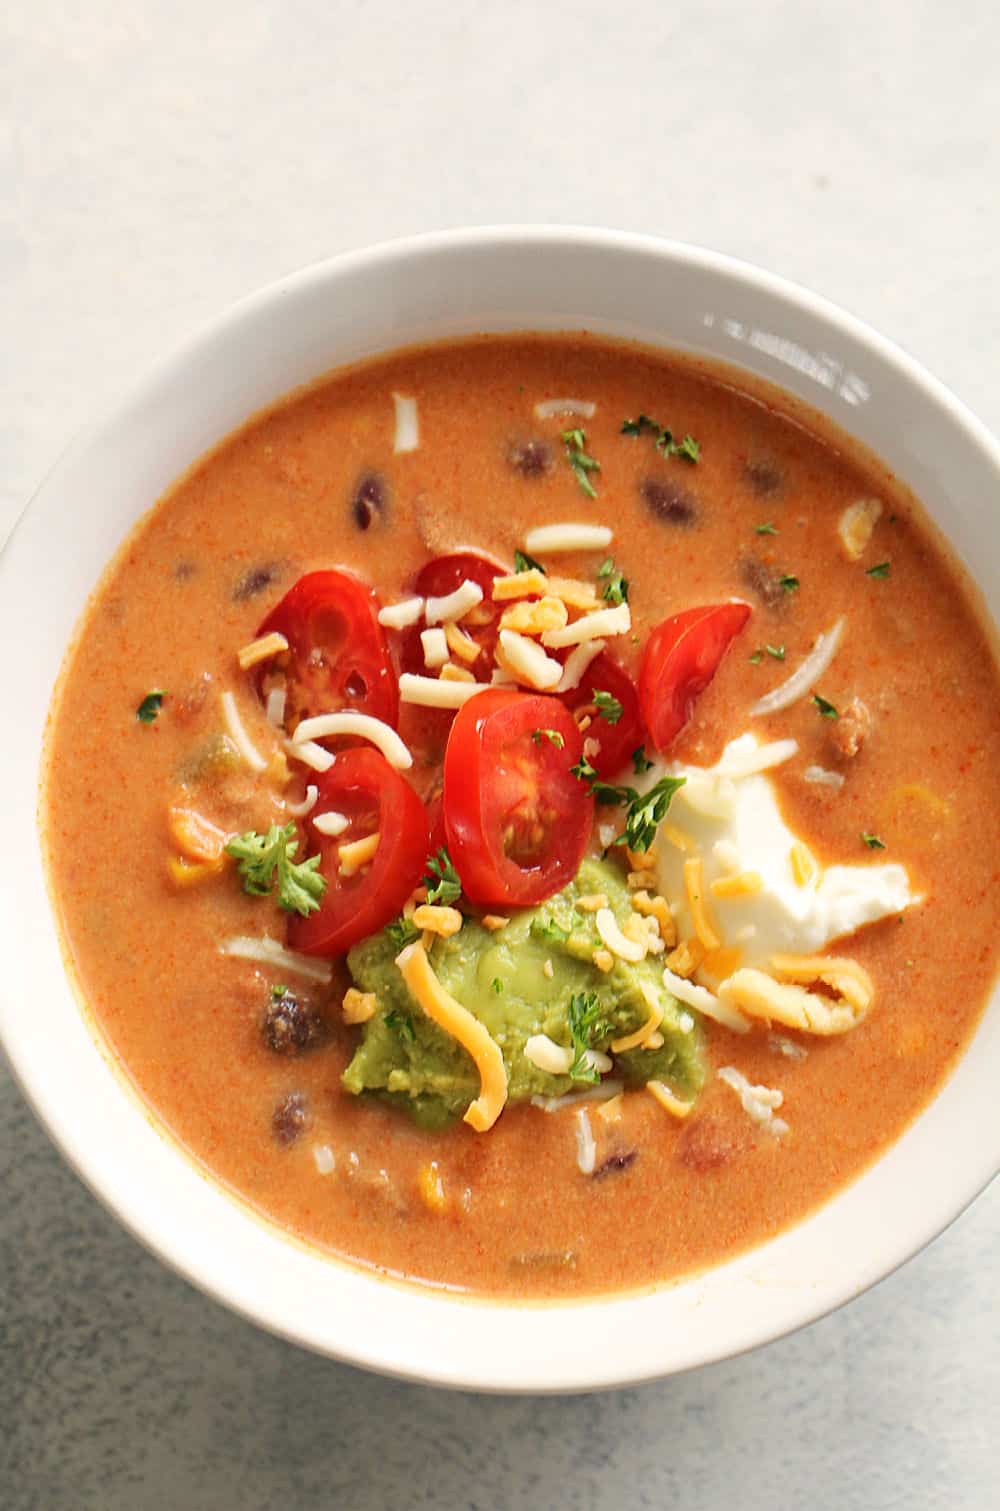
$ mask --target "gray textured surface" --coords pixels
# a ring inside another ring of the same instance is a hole
[[[493,6],[175,0],[171,6],[14,0],[0,19],[0,182],[0,294],[5,341],[0,376],[0,537],[71,432],[142,365],[224,303],[292,267],[341,248],[433,226],[515,219],[594,220],[719,246],[823,290],[901,341],[1000,429],[1000,287],[996,274],[1000,144],[994,123],[1000,16],[993,4],[847,0],[838,5],[710,0],[695,9],[639,0],[619,16],[598,0]],[[1000,1235],[1000,1190],[995,1189],[925,1255],[848,1310],[756,1356],[643,1390],[568,1401],[482,1400],[383,1382],[299,1353],[222,1312],[148,1258],[77,1185],[0,1072],[0,1348],[0,1503],[5,1511],[347,1506],[809,1508],[818,1511],[983,1511],[996,1505],[1000,1472],[1000,1319],[994,1279]]]

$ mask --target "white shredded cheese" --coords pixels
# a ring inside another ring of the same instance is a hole
[[[304,741],[297,743],[288,741],[285,747],[288,754],[294,759],[299,761],[319,773],[326,773],[334,763],[334,756],[322,746],[313,741]]]
[[[802,1060],[808,1056],[808,1050],[802,1045],[781,1034],[771,1032],[768,1036],[768,1045],[773,1051],[793,1060]]]
[[[499,632],[499,642],[509,669],[517,679],[539,690],[547,691],[553,689],[560,680],[563,670],[561,663],[545,654],[544,650],[534,641],[516,631],[504,629]]]
[[[555,398],[537,402],[534,407],[535,416],[539,419],[543,420],[565,416],[576,416],[589,419],[596,413],[596,403],[572,398]]]
[[[613,538],[613,531],[608,527],[583,523],[566,523],[539,527],[528,532],[525,538],[525,549],[529,554],[542,553],[554,554],[565,552],[597,550],[607,547]]]
[[[289,642],[285,636],[277,632],[270,632],[243,646],[237,654],[238,662],[242,670],[248,670],[263,661],[289,649]]]
[[[425,620],[431,625],[460,620],[468,612],[483,600],[483,590],[479,585],[466,578],[454,591],[446,595],[435,597],[428,597],[425,602]]]
[[[420,635],[425,665],[430,669],[436,669],[442,667],[449,659],[450,652],[444,628],[436,627],[422,630]]]
[[[450,709],[457,709],[478,693],[488,689],[490,684],[474,682],[445,681],[404,672],[399,679],[399,692],[401,701],[423,706]]]
[[[581,643],[572,650],[564,663],[562,676],[554,691],[561,693],[573,690],[578,687],[589,665],[605,648],[605,641],[601,639],[594,639]]]
[[[739,1097],[744,1109],[753,1121],[779,1138],[788,1131],[788,1125],[783,1119],[774,1117],[774,1111],[782,1106],[784,1098],[780,1090],[752,1084],[743,1073],[732,1066],[722,1066],[717,1072],[718,1078],[731,1087]]]
[[[395,730],[388,725],[370,715],[345,710],[312,717],[299,722],[292,736],[292,745],[297,748],[321,738],[340,735],[356,736],[367,740],[376,746],[395,769],[406,770],[412,766],[413,758],[407,747]]]
[[[329,837],[335,837],[343,833],[349,827],[350,821],[346,816],[338,812],[330,810],[315,816],[312,821],[315,828],[319,833]]]
[[[329,1145],[318,1145],[313,1148],[313,1156],[317,1171],[322,1175],[331,1174],[335,1169],[335,1157]]]
[[[541,1095],[533,1095],[530,1099],[531,1105],[548,1113],[556,1112],[562,1109],[582,1104],[609,1100],[624,1091],[623,1081],[609,1079],[583,1092],[569,1093],[556,1097]]]
[[[268,693],[265,706],[266,716],[271,724],[280,727],[284,721],[287,695],[285,685],[271,687]]]
[[[624,602],[618,605],[588,613],[562,628],[544,632],[541,638],[543,646],[555,649],[563,648],[600,637],[620,635],[629,631],[631,627],[631,616],[628,603]]]
[[[573,1050],[569,1047],[560,1045],[544,1034],[538,1034],[528,1037],[524,1047],[524,1054],[531,1064],[546,1073],[554,1075],[567,1074],[575,1058]]]
[[[845,784],[845,777],[842,773],[815,765],[809,765],[803,773],[803,780],[810,784],[827,786],[833,789],[840,789]]]
[[[596,1161],[596,1145],[587,1111],[581,1107],[576,1114],[576,1139],[578,1168],[582,1174],[589,1175],[593,1173]]]
[[[250,740],[237,709],[233,693],[227,690],[221,694],[221,701],[225,723],[229,734],[245,762],[256,772],[263,772],[267,767],[268,762],[260,753]]]
[[[611,952],[627,962],[637,963],[644,959],[646,952],[645,945],[629,939],[621,932],[611,908],[603,907],[597,911],[595,920],[597,931],[602,941]]]
[[[810,652],[787,680],[766,694],[750,708],[751,716],[763,716],[782,710],[797,701],[809,691],[829,667],[842,639],[846,620],[841,616],[827,633],[818,636]]]
[[[270,966],[325,984],[332,980],[332,968],[328,963],[288,949],[266,934],[261,937],[239,936],[228,939],[219,946],[219,953],[229,957],[244,959]]]
[[[395,423],[394,452],[399,453],[413,452],[419,446],[419,428],[417,402],[415,398],[392,393],[395,411]]]
[[[417,623],[424,613],[424,597],[414,596],[380,608],[377,618],[381,625],[392,629],[401,630]]]
[[[286,803],[286,810],[292,817],[303,817],[312,811],[318,800],[318,788],[313,784],[308,784],[306,790],[305,797],[299,804]]]
[[[692,1032],[694,1028],[695,1021],[691,1014],[686,1012],[681,1012],[678,1016],[678,1027],[680,1031],[686,1034]]]
[[[668,968],[663,969],[663,981],[666,988],[675,998],[709,1018],[736,1032],[747,1033],[751,1024],[739,1012],[722,1004],[712,992],[676,974]]]
[[[738,779],[764,772],[786,762],[798,753],[799,747],[795,739],[787,738],[750,749],[749,745],[741,748],[738,741],[733,741],[712,771],[721,778]]]

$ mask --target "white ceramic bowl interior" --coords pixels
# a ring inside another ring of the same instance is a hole
[[[736,1353],[815,1319],[886,1275],[950,1222],[1000,1167],[995,1085],[1000,1081],[1000,996],[995,995],[971,1046],[934,1102],[884,1158],[816,1214],[764,1246],[696,1278],[649,1293],[535,1308],[483,1302],[390,1283],[297,1246],[222,1192],[161,1133],[96,1043],[65,975],[43,876],[36,825],[39,755],[50,696],[70,635],[102,568],[137,519],[194,459],[257,409],[332,367],[396,347],[478,331],[583,328],[721,359],[777,383],[832,418],[878,453],[921,497],[976,577],[987,603],[1000,601],[996,500],[1000,495],[1000,449],[966,410],[907,356],[849,316],[803,290],[720,256],[641,237],[591,230],[509,228],[434,235],[342,257],[296,274],[236,306],[158,367],[65,455],[20,523],[0,565],[0,641],[8,649],[3,781],[8,810],[2,871],[0,1033],[23,1089],[55,1141],[82,1177],[141,1241],[205,1291],[269,1329],[329,1355],[405,1377],[490,1390],[568,1391],[641,1381]]]

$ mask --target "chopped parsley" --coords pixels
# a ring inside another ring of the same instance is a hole
[[[571,428],[561,433],[561,439],[564,443],[567,459],[581,489],[587,497],[593,499],[597,497],[597,493],[590,478],[591,473],[600,471],[600,463],[586,452],[586,432],[581,428]]]
[[[764,648],[767,654],[773,658],[780,661],[784,661],[786,654],[785,645],[774,646],[767,643]]]
[[[387,1027],[393,1030],[400,1039],[412,1043],[416,1038],[416,1033],[412,1018],[408,1013],[396,1009],[392,1009],[384,1015],[384,1021]]]
[[[272,1001],[279,1001],[288,995],[288,989],[287,985],[279,984],[271,985],[270,993]]]
[[[874,833],[862,832],[861,837],[864,844],[870,849],[878,849],[882,850],[886,849],[886,845],[880,837]]]
[[[570,937],[569,931],[561,927],[552,918],[542,919],[537,917],[532,920],[530,927],[530,932],[533,937],[543,942],[557,944],[565,943]]]
[[[155,689],[149,692],[141,701],[136,710],[136,720],[142,723],[149,724],[154,722],[160,712],[163,701],[167,694],[165,690]]]
[[[747,658],[751,664],[759,664],[762,660],[762,651],[758,648]]]
[[[515,550],[514,557],[515,573],[519,574],[531,570],[538,570],[544,574],[545,570],[543,566],[534,558],[520,550]]]
[[[654,763],[646,757],[643,743],[632,752],[632,761],[635,774],[641,775],[651,769]]]
[[[567,1012],[568,1024],[574,1052],[574,1059],[568,1072],[572,1079],[593,1084],[600,1080],[600,1073],[597,1068],[587,1063],[585,1056],[594,1043],[610,1031],[610,1025],[603,1017],[599,1000],[595,992],[573,994],[570,999]]]
[[[677,456],[693,464],[698,462],[700,455],[700,443],[687,433],[680,442],[675,441],[673,433],[669,427],[663,426],[645,414],[640,414],[637,418],[624,420],[621,429],[622,434],[637,436],[647,433],[654,435],[654,446],[665,456]]]
[[[532,733],[532,741],[540,746],[543,739],[547,740],[557,749],[564,749],[565,741],[561,732],[551,728],[537,728]]]
[[[780,587],[787,593],[792,593],[799,590],[800,584],[798,577],[788,574],[783,574],[778,580]]]
[[[599,804],[624,806],[627,810],[624,833],[615,840],[616,845],[623,844],[635,852],[647,851],[655,839],[656,829],[665,817],[675,792],[685,784],[685,778],[664,776],[645,794],[631,787],[614,785],[602,781],[590,762],[585,757],[570,769],[579,780],[588,781],[592,795]]]
[[[866,575],[872,578],[879,579],[884,579],[889,577],[890,573],[890,561],[884,561],[874,565],[866,570]]]
[[[461,882],[455,870],[446,847],[442,847],[428,863],[424,879],[427,890],[427,903],[439,905],[449,905],[456,901],[461,894],[462,888]]]
[[[321,857],[317,854],[296,865],[294,859],[299,843],[294,822],[290,822],[284,827],[273,824],[265,835],[250,831],[233,838],[225,847],[226,853],[234,858],[246,893],[256,896],[270,896],[277,883],[277,899],[280,908],[306,916],[318,910],[327,886],[327,880],[319,871]]]
[[[420,932],[412,922],[401,915],[394,921],[385,926],[384,931],[396,948],[400,951],[420,938]]]
[[[593,689],[593,701],[598,711],[598,715],[603,718],[611,725],[617,724],[623,716],[623,705],[608,692],[600,689]]]
[[[759,535],[771,536],[779,534],[778,529],[772,522],[765,522],[758,524],[755,528],[755,532]]]
[[[492,989],[496,995],[502,994],[504,990],[504,984],[500,977],[495,977],[492,981]]]
[[[818,711],[822,717],[832,719],[839,718],[839,712],[836,706],[825,698],[818,694],[813,694],[812,699]]]
[[[598,570],[598,579],[605,582],[603,593],[604,600],[615,605],[628,601],[629,582],[616,568],[613,559],[608,557]]]

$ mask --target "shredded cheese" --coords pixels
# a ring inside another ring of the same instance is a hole
[[[672,824],[665,824],[660,826],[659,832],[668,843],[683,853],[690,853],[694,848],[694,841],[688,834]]]
[[[568,1093],[556,1097],[541,1095],[533,1095],[530,1099],[531,1105],[539,1108],[548,1113],[557,1112],[567,1107],[594,1102],[604,1102],[622,1094],[625,1088],[622,1081],[609,1079],[583,1092]]]
[[[237,709],[233,693],[227,690],[221,693],[221,703],[227,731],[245,762],[253,770],[259,773],[266,770],[268,763],[250,740]]]
[[[223,830],[195,810],[179,806],[171,806],[168,810],[168,827],[171,835],[184,856],[201,862],[215,862],[221,859],[229,835]]]
[[[531,1064],[544,1072],[555,1076],[568,1074],[575,1058],[573,1050],[567,1046],[560,1045],[544,1034],[538,1034],[528,1037],[524,1047],[524,1054]]]
[[[334,1171],[336,1163],[334,1153],[328,1145],[316,1145],[313,1150],[314,1163],[319,1174],[326,1175]]]
[[[357,840],[342,844],[338,849],[339,874],[344,877],[353,876],[373,860],[380,842],[380,831],[375,832]]]
[[[608,907],[608,900],[605,893],[588,894],[578,897],[574,905],[579,911],[596,913],[600,909]]]
[[[332,980],[332,968],[329,963],[289,950],[266,934],[261,937],[239,936],[228,939],[219,946],[219,953],[228,957],[244,959],[270,966],[325,984]]]
[[[568,614],[565,603],[557,597],[547,596],[537,600],[522,599],[504,610],[500,622],[501,631],[506,629],[529,635],[540,635],[545,631],[561,628],[567,624]]]
[[[404,396],[394,392],[393,397],[395,416],[394,450],[397,454],[411,452],[417,449],[419,444],[419,427],[417,403],[416,398]]]
[[[827,633],[819,635],[807,656],[786,680],[756,702],[750,709],[751,716],[764,716],[781,710],[791,705],[806,694],[825,672],[831,663],[842,639],[845,626],[845,618],[839,618]]]
[[[526,571],[497,577],[492,584],[492,596],[495,601],[503,601],[547,596],[559,599],[569,608],[586,609],[598,607],[598,603],[595,586],[579,579],[551,576],[537,568],[532,568]]]
[[[452,907],[424,903],[417,907],[412,916],[413,925],[421,930],[436,934],[444,938],[452,937],[461,930],[463,923],[463,916],[460,911]]]
[[[485,1132],[494,1124],[502,1111],[507,1097],[507,1076],[500,1047],[479,1021],[443,988],[432,970],[422,943],[417,941],[405,948],[396,959],[396,964],[409,990],[428,1017],[460,1044],[475,1062],[480,1076],[480,1093],[464,1114],[464,1120],[478,1132]]]
[[[852,1029],[866,1014],[842,994],[835,1000],[808,991],[802,985],[778,981],[765,972],[745,966],[721,983],[718,991],[719,1001],[750,1017],[823,1036],[839,1035]]]
[[[702,860],[700,856],[693,856],[685,861],[683,867],[686,893],[695,935],[706,951],[719,948],[721,941],[716,931],[709,920],[705,904]]]
[[[350,821],[344,814],[330,810],[314,816],[312,821],[315,828],[318,832],[328,837],[335,837],[343,833],[349,827]]]
[[[701,963],[707,952],[702,944],[696,939],[692,938],[682,941],[666,959],[666,966],[678,975],[685,977],[691,976]]]
[[[710,884],[710,890],[713,896],[728,899],[752,896],[761,892],[763,888],[763,879],[758,871],[744,871],[718,878]]]
[[[597,1116],[607,1123],[612,1124],[622,1121],[624,1106],[624,1093],[619,1093],[605,1101],[600,1103],[596,1109]]]
[[[723,1066],[717,1072],[718,1078],[731,1087],[739,1097],[744,1109],[753,1121],[779,1138],[788,1131],[788,1124],[782,1119],[774,1117],[774,1111],[782,1106],[784,1098],[780,1090],[753,1084],[734,1066]]]
[[[319,773],[325,773],[333,765],[334,759],[333,754],[314,741],[303,741],[297,744],[288,743],[286,747],[289,755]]]
[[[596,413],[597,403],[573,398],[556,398],[537,402],[534,407],[536,418],[543,420],[565,416],[574,416],[589,419]]]
[[[596,929],[603,943],[613,954],[630,963],[637,963],[645,958],[646,950],[645,945],[627,938],[620,928],[610,908],[602,907],[596,913]]]
[[[448,661],[450,652],[446,634],[442,628],[436,627],[422,630],[420,636],[425,665],[430,669],[438,669]]]
[[[292,817],[303,817],[310,813],[318,801],[318,788],[313,784],[308,784],[303,800],[296,804],[286,803],[286,810]]]
[[[561,649],[595,639],[620,635],[628,632],[631,627],[631,616],[628,602],[587,613],[561,629],[546,631],[542,636],[542,644],[551,649]]]
[[[571,651],[564,664],[562,675],[555,690],[558,694],[577,689],[590,663],[605,649],[606,642],[600,638],[581,643]]]
[[[803,773],[803,780],[808,784],[828,786],[833,789],[839,789],[843,787],[846,779],[843,773],[832,770],[816,765],[809,765]]]
[[[375,1015],[378,1005],[375,993],[363,992],[351,986],[345,993],[342,1004],[342,1014],[345,1024],[358,1025],[368,1021]]]
[[[399,679],[399,692],[401,701],[421,706],[456,710],[477,693],[488,689],[491,684],[476,682],[469,683],[425,677],[409,673],[402,673]]]
[[[666,1111],[676,1118],[682,1120],[688,1116],[694,1105],[694,1100],[686,1101],[680,1098],[662,1081],[651,1080],[646,1083],[646,1089]]]
[[[408,770],[413,764],[412,755],[395,730],[382,721],[366,714],[346,710],[321,715],[303,720],[297,726],[292,736],[293,755],[301,745],[323,738],[341,735],[355,736],[367,740],[376,746],[396,770]]]
[[[648,1019],[632,1034],[619,1038],[611,1043],[610,1048],[613,1054],[623,1053],[642,1046],[657,1032],[664,1015],[664,1007],[658,996],[646,982],[640,982],[640,989],[650,1011]]]
[[[576,1114],[576,1128],[577,1162],[580,1172],[585,1175],[593,1174],[596,1161],[596,1144],[587,1112],[584,1108],[579,1108]]]
[[[818,866],[812,854],[806,845],[801,840],[797,840],[792,846],[789,853],[789,861],[795,882],[800,887],[805,887],[815,880],[818,874]]]
[[[428,625],[460,620],[465,614],[482,602],[483,592],[481,586],[466,578],[454,591],[446,595],[427,598],[425,604],[425,618]]]
[[[870,542],[875,526],[884,510],[880,500],[872,498],[865,498],[857,501],[846,508],[838,521],[837,532],[848,559],[852,561],[859,560]]]
[[[436,1160],[421,1165],[418,1175],[418,1188],[422,1201],[431,1211],[440,1212],[445,1210],[447,1203],[442,1177]]]
[[[530,554],[554,554],[566,552],[597,550],[607,547],[612,542],[613,534],[611,528],[585,523],[564,523],[539,527],[529,532],[525,538],[525,549]]]
[[[542,691],[552,690],[559,683],[563,669],[561,663],[548,656],[536,642],[510,629],[500,629],[499,642],[503,652],[505,668],[513,673],[516,678],[532,687]]]
[[[480,657],[482,647],[453,621],[449,621],[443,626],[447,645],[451,653],[467,664],[471,665]]]
[[[271,632],[257,638],[241,648],[237,654],[238,663],[243,670],[247,670],[259,663],[287,650],[289,646],[287,638],[278,632]]]
[[[676,943],[676,926],[667,901],[662,895],[651,896],[644,888],[635,891],[632,897],[632,906],[642,916],[654,918],[658,926],[661,940],[667,945],[673,947]]]
[[[284,724],[287,696],[285,685],[277,685],[270,688],[267,694],[265,706],[266,717],[271,724],[280,728]]]
[[[439,676],[442,681],[449,682],[456,682],[466,684],[475,684],[476,679],[471,671],[466,667],[459,666],[449,660],[441,669]]]
[[[490,932],[497,932],[501,930],[510,923],[510,918],[504,915],[486,914],[480,920],[483,927]]]
[[[734,1032],[743,1033],[749,1031],[750,1025],[740,1012],[722,1002],[708,990],[675,973],[668,967],[663,970],[663,981],[666,988],[676,999]]]
[[[874,1000],[875,988],[869,973],[856,961],[848,957],[802,956],[779,954],[771,957],[771,966],[779,978],[799,983],[822,982],[837,992],[859,1013],[868,1012]]]
[[[402,630],[418,623],[424,613],[424,598],[420,596],[413,596],[382,608],[378,612],[378,622],[385,627],[398,630]]]

